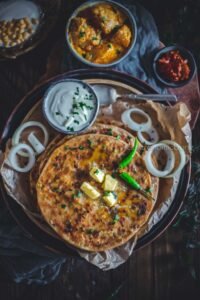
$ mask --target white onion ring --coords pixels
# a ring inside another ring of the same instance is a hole
[[[38,155],[42,153],[45,149],[45,147],[43,145],[37,138],[33,132],[31,132],[28,137],[28,140],[32,147]]]
[[[38,127],[43,131],[44,137],[44,141],[43,143],[45,147],[48,143],[49,137],[48,133],[44,125],[39,122],[35,121],[28,121],[28,122],[21,124],[17,129],[14,134],[12,138],[12,145],[14,146],[18,144],[19,144],[21,134],[25,128],[26,129],[27,127],[31,127],[33,126]],[[19,151],[18,154],[24,157],[27,157],[27,153],[23,151]]]
[[[180,158],[180,161],[178,167],[170,174],[164,177],[168,178],[173,177],[182,170],[186,163],[186,155],[184,149],[177,143],[173,141],[169,140],[164,140],[161,142],[167,145],[168,145],[168,144],[173,146],[178,150]]]
[[[140,130],[137,134],[138,138],[140,141],[142,143],[146,145],[152,145],[158,142],[159,140],[159,136],[157,130],[153,127],[151,127],[151,128],[145,131],[150,137],[151,139],[151,141],[147,140],[144,136],[143,133],[145,132],[140,132]]]
[[[133,130],[138,132],[142,131],[146,131],[150,129],[152,125],[152,121],[149,115],[142,110],[137,108],[131,108],[133,109],[129,109],[123,112],[121,116],[121,119],[124,124],[128,125],[129,128]],[[131,113],[132,113],[134,112],[143,116],[146,118],[147,118],[147,122],[143,123],[138,123],[131,118]]]
[[[13,169],[19,172],[25,173],[31,170],[35,163],[35,155],[33,150],[29,145],[21,143],[18,144],[12,147],[8,155],[8,159]],[[17,159],[16,155],[18,154],[21,149],[27,150],[26,151],[26,153],[28,157],[28,162],[25,167],[20,167],[18,162]]]
[[[157,177],[164,177],[170,173],[173,169],[175,164],[175,156],[173,151],[166,143],[162,142],[160,142],[160,143],[152,145],[147,151],[144,158],[147,170],[153,175]],[[167,156],[167,162],[165,167],[162,171],[157,169],[154,165],[152,160],[152,156],[153,152],[156,148],[164,150]]]

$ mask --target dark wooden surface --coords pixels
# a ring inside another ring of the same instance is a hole
[[[20,300],[24,299],[45,300],[61,299],[106,300],[112,299],[129,300],[135,299],[144,300],[165,300],[186,299],[195,300],[200,299],[200,281],[195,280],[192,276],[188,267],[181,260],[183,249],[183,231],[172,226],[155,241],[138,252],[137,252],[124,264],[115,270],[103,272],[82,260],[71,259],[68,263],[64,265],[60,274],[56,281],[46,286],[41,287],[32,285],[32,286],[12,283],[6,276],[0,265],[0,299],[5,300]],[[36,49],[15,61],[0,62],[0,130],[2,129],[8,115],[16,104],[38,81],[45,72],[47,56],[56,41],[64,31],[64,18],[60,18],[56,28],[48,39]],[[191,259],[200,273],[200,250],[191,250]],[[200,139],[199,120],[194,135],[194,141]]]

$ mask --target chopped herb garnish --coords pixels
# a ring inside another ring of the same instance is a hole
[[[84,58],[86,58],[86,53],[83,53],[82,56]]]
[[[75,102],[72,106],[74,109],[78,109],[78,106]]]
[[[57,163],[53,163],[52,166],[56,168],[58,167],[58,164]]]
[[[144,190],[148,193],[151,193],[152,192],[152,188],[150,187],[148,187]]]
[[[58,193],[60,191],[58,187],[53,187],[50,189],[54,192]]]
[[[101,19],[103,23],[106,21],[106,17],[104,16],[103,15]]]
[[[68,130],[72,132],[74,131],[74,128],[72,127],[67,127],[67,131]]]
[[[113,135],[112,128],[109,128],[107,132],[107,134],[112,136]]]
[[[86,148],[83,146],[79,146],[80,151],[81,150],[84,150]]]
[[[98,40],[98,38],[94,36],[93,38],[92,36],[92,40]]]
[[[72,197],[73,199],[78,198],[80,198],[82,194],[82,192],[80,191],[78,191],[72,195]]]
[[[85,32],[84,31],[80,31],[79,34],[80,39],[81,38],[85,36]]]
[[[66,208],[66,204],[61,204],[61,208],[63,209]]]
[[[111,192],[109,191],[105,191],[104,194],[104,196],[108,196]]]
[[[85,108],[86,106],[87,105],[83,102],[79,102],[79,105],[82,110],[84,106]]]
[[[119,135],[117,135],[116,138],[118,140],[120,140],[121,136]]]
[[[113,218],[113,222],[114,224],[118,222],[120,218],[118,214],[115,214]]]
[[[91,148],[92,145],[92,142],[89,138],[87,141],[87,142]]]
[[[116,25],[114,28],[114,30],[116,30],[120,28],[120,25]]]
[[[89,228],[88,229],[87,228],[85,232],[88,234],[93,234],[95,231],[95,229]]]
[[[82,194],[82,192],[80,191],[77,192],[77,197],[80,198]]]
[[[112,48],[112,44],[109,43],[107,46],[109,47],[107,48]]]
[[[117,194],[116,193],[112,191],[113,192],[109,191],[105,191],[104,194],[104,196],[107,196],[111,194],[114,196],[114,199],[117,199]]]
[[[64,150],[68,150],[69,148],[69,146],[64,146]]]
[[[100,170],[99,172],[99,169],[96,169],[94,173],[94,174],[98,175],[96,174],[99,174]]]
[[[55,112],[56,115],[60,115],[60,112]]]
[[[71,113],[74,115],[79,115],[79,113],[74,111]]]
[[[74,120],[74,123],[79,124],[80,122],[78,120]]]
[[[91,106],[87,106],[86,104],[86,108],[90,110],[91,110],[95,107]]]

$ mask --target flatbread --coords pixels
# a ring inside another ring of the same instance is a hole
[[[64,136],[62,134],[58,134],[51,142],[46,149],[46,150],[38,159],[36,163],[30,173],[30,190],[32,195],[36,198],[36,184],[40,174],[48,159],[53,150],[67,141],[74,137],[73,135],[69,136],[70,135],[62,137]],[[112,122],[112,124],[110,124],[96,123],[85,132],[82,133],[82,135],[88,133],[86,134],[90,133],[97,134],[95,133],[104,134],[109,136],[113,136],[125,142],[132,147],[133,147],[135,137],[129,132],[117,126],[118,125],[122,125],[118,122]],[[115,124],[116,126],[112,125]]]
[[[140,228],[147,220],[154,206],[155,202],[129,187],[116,176],[118,181],[118,186],[116,190],[118,198],[117,205],[111,208],[103,201],[103,190],[102,185],[94,181],[89,174],[91,167],[95,164],[107,174],[112,174],[117,168],[118,164],[121,159],[130,149],[130,145],[124,141],[113,136],[109,135],[94,133],[96,134],[86,134],[74,137],[64,142],[57,148],[53,150],[41,172],[36,187],[38,204],[41,212],[47,222],[58,234],[63,239],[70,244],[81,249],[92,251],[103,251],[114,248],[126,242],[135,235]],[[152,181],[150,174],[146,171],[142,157],[138,153],[129,166],[124,170],[134,177],[141,185],[145,189],[151,187]],[[80,186],[85,181],[90,183],[100,192],[101,196],[97,199],[93,200],[80,191]],[[154,179],[154,185],[159,185],[155,181]]]

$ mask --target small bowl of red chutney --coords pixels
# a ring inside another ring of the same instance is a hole
[[[157,52],[153,59],[153,71],[156,78],[162,83],[167,86],[176,88],[183,86],[191,81],[196,71],[196,64],[192,53],[183,47],[178,45],[174,45],[172,46],[164,47]]]

